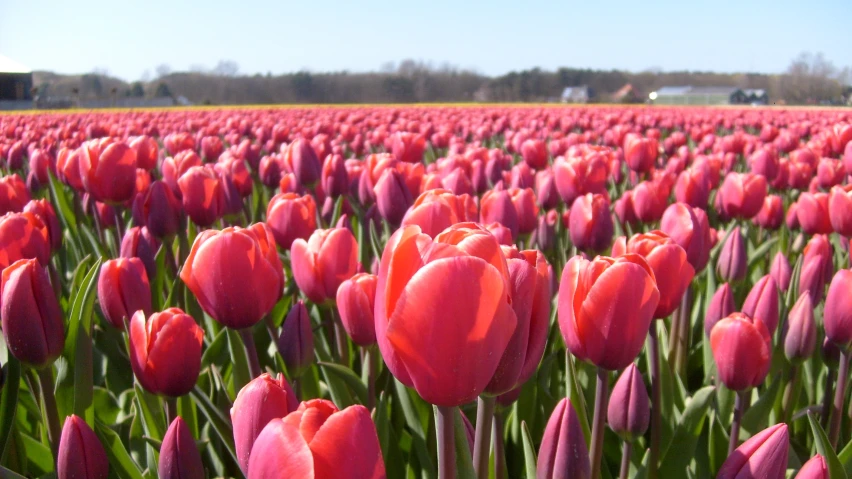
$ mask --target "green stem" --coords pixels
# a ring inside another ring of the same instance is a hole
[[[684,294],[679,308],[676,314],[679,318],[678,323],[678,328],[674,333],[677,346],[674,358],[675,366],[675,370],[680,377],[685,379],[690,343],[691,324],[690,324],[693,301],[693,293],[691,285]]]
[[[604,426],[608,395],[608,371],[599,367],[597,373],[596,391],[590,452],[591,466],[591,479],[599,479],[601,472],[601,462],[603,450]]]
[[[834,389],[834,383],[836,371],[833,369],[829,368],[826,379],[823,395],[823,401],[821,411],[821,425],[824,430],[828,429],[830,415],[830,411],[832,406],[832,393]]]
[[[492,441],[494,449],[494,463],[495,479],[507,479],[506,466],[505,449],[504,442],[503,419],[499,411],[496,411],[493,418],[492,433]]]
[[[652,320],[649,331],[648,358],[652,387],[650,437],[650,444],[648,468],[648,479],[657,479],[661,437],[661,418],[662,394],[661,390],[659,340],[657,335],[656,324],[656,320]]]
[[[622,458],[619,479],[627,479],[628,477],[630,466],[632,451],[632,442],[625,440],[623,444]]]
[[[842,414],[849,372],[849,357],[847,352],[841,352],[839,370],[837,377],[834,401],[830,419],[830,423],[829,438],[833,448],[837,447],[839,437]]]
[[[480,396],[478,399],[476,425],[474,444],[473,459],[476,474],[478,479],[488,479],[489,473],[489,463],[491,444],[491,430],[493,419],[496,399],[492,396]]]
[[[54,391],[55,388],[52,367],[49,366],[42,369],[37,370],[37,376],[41,391],[42,405],[47,424],[47,431],[49,440],[55,463],[58,457],[59,442],[61,434],[60,423]]]
[[[252,380],[253,379],[261,375],[261,370],[259,360],[251,327],[239,330],[239,334],[243,342],[249,363],[249,369]]]
[[[738,444],[740,427],[742,418],[746,405],[748,391],[737,391],[736,394],[734,414],[733,420],[731,424],[731,429],[729,441],[728,456],[731,456]]]
[[[435,412],[437,444],[438,470],[438,479],[454,479],[456,474],[455,459],[454,420],[455,407],[439,406],[434,406]]]
[[[789,370],[787,380],[782,399],[782,422],[788,422],[795,404],[795,393],[798,386],[799,376],[799,368],[797,364],[792,364]]]
[[[164,399],[166,416],[168,424],[169,426],[178,416],[177,398],[171,397],[165,397]]]
[[[366,349],[366,358],[368,370],[368,392],[367,403],[366,405],[368,410],[372,411],[375,406],[376,392],[376,377],[378,373],[378,358],[379,352],[376,345],[373,345]]]

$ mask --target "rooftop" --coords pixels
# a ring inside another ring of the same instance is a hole
[[[0,73],[31,73],[32,70],[25,66],[1,54],[0,55]]]

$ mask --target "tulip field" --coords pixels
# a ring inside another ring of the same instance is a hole
[[[802,109],[433,105],[204,109],[0,114],[0,364],[0,478],[424,478],[695,478],[852,478],[852,406],[849,368],[852,351],[852,109]]]

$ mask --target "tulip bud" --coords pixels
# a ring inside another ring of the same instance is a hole
[[[752,318],[742,313],[733,313],[718,322],[713,328],[710,335],[710,344],[717,367],[720,380],[731,390],[739,391],[758,386],[763,382],[768,372],[771,358],[771,342],[769,332],[760,318]]]
[[[505,190],[490,190],[483,195],[480,204],[480,222],[484,224],[497,223],[501,224],[510,230],[512,238],[516,238],[519,230],[519,224],[518,213],[514,206],[510,193]]]
[[[22,363],[38,368],[51,364],[63,351],[65,340],[62,313],[45,269],[34,259],[22,259],[3,270],[0,288],[0,318],[2,322],[2,330],[9,352]]]
[[[709,255],[712,248],[708,218],[705,212],[698,208],[693,208],[683,203],[676,203],[669,206],[664,213],[661,222],[660,229],[684,249],[687,255],[687,259],[697,273],[702,271],[709,260]]]
[[[753,219],[754,223],[768,230],[777,230],[784,221],[784,211],[781,197],[777,195],[767,195],[761,209]]]
[[[233,425],[235,449],[240,468],[247,473],[252,447],[259,434],[270,421],[282,418],[298,408],[299,402],[289,384],[281,373],[276,379],[266,372],[248,383],[239,391],[230,412],[231,420]]]
[[[590,193],[577,198],[571,206],[569,220],[569,232],[572,243],[581,251],[599,252],[608,248],[612,242],[614,229],[612,218],[609,208],[609,202],[604,195]]]
[[[806,462],[799,471],[794,479],[830,479],[828,468],[824,458],[819,454],[816,455]]]
[[[811,299],[814,304],[818,304],[823,299],[826,283],[831,280],[833,273],[833,260],[832,247],[825,235],[816,235],[809,241],[804,250],[797,294],[807,292],[811,295]]]
[[[551,210],[539,217],[539,223],[537,229],[534,234],[535,244],[538,249],[545,252],[551,252],[556,245],[556,223],[559,219],[558,212],[555,210]]]
[[[186,213],[193,222],[202,227],[208,227],[225,214],[227,208],[224,188],[220,178],[212,168],[199,166],[192,166],[177,181],[181,193],[183,206]]]
[[[743,477],[748,477],[774,479],[783,479],[787,468],[789,441],[787,424],[781,423],[770,427],[756,434],[739,446],[724,462],[717,475],[717,479],[733,479]]]
[[[817,332],[814,320],[813,307],[809,294],[802,294],[789,312],[786,326],[787,330],[784,342],[784,349],[786,357],[792,362],[800,362],[810,357],[815,348]]]
[[[650,171],[653,167],[657,159],[659,146],[657,142],[654,138],[644,138],[634,134],[629,134],[624,141],[624,158],[629,168],[634,171],[641,173]]]
[[[614,386],[610,395],[607,412],[607,421],[611,429],[626,440],[631,441],[643,435],[648,428],[650,420],[650,412],[649,397],[640,372],[634,363],[631,363],[622,373]]]
[[[135,312],[142,310],[147,315],[151,313],[151,291],[148,277],[143,263],[138,257],[111,259],[102,264],[98,281],[98,297],[104,317],[116,328],[123,331],[125,327],[125,323]]]
[[[30,201],[30,193],[26,185],[17,174],[13,174],[0,178],[0,216],[10,212],[21,212],[26,204]]]
[[[852,187],[848,186],[833,186],[830,192],[828,207],[828,211],[829,217],[833,230],[844,237],[852,237]]]
[[[675,199],[679,202],[685,203],[694,208],[705,208],[708,202],[711,188],[709,179],[704,170],[697,168],[689,168],[680,173],[675,185]]]
[[[407,163],[421,163],[424,155],[426,138],[422,135],[409,132],[398,132],[393,136],[392,145],[392,155],[399,161]]]
[[[539,204],[543,209],[550,210],[557,207],[561,199],[557,190],[554,177],[551,170],[541,170],[536,173],[535,180],[535,195]]]
[[[51,203],[46,199],[32,200],[23,207],[23,212],[31,213],[40,219],[47,229],[52,251],[55,252],[61,248],[63,232],[56,213]]]
[[[802,229],[805,233],[810,235],[819,234],[830,234],[833,230],[829,212],[829,198],[827,193],[812,193],[805,192],[800,195],[797,201],[797,213],[798,221]]]
[[[528,234],[534,231],[537,224],[536,219],[539,213],[539,208],[535,198],[535,195],[532,189],[528,187],[522,188],[512,187],[508,191],[513,205],[516,211],[518,220],[518,233],[523,234]]]
[[[774,258],[769,273],[773,278],[781,291],[786,293],[790,285],[792,273],[790,265],[785,255],[779,251]]]
[[[283,152],[283,161],[295,175],[298,183],[304,187],[309,187],[315,184],[321,178],[321,164],[315,150],[306,139],[298,138],[289,145]]]
[[[133,372],[141,385],[150,393],[174,397],[178,397],[189,393],[195,385],[200,371],[203,330],[195,323],[194,319],[178,308],[170,308],[165,311],[153,314],[147,321],[143,311],[137,311],[130,320],[129,340],[130,360]]]
[[[358,245],[350,230],[343,228],[332,228],[323,230],[317,230],[312,233],[308,241],[298,238],[293,242],[291,249],[292,272],[296,283],[305,296],[313,302],[319,304],[336,297],[337,289],[343,281],[352,277],[356,272],[358,261]]]
[[[747,263],[745,241],[738,225],[731,231],[722,247],[717,260],[716,267],[717,274],[725,281],[739,281],[745,278]]]
[[[628,190],[619,198],[615,201],[614,210],[617,217],[623,228],[626,224],[636,225],[639,221],[636,215],[633,203],[633,190]]]
[[[742,312],[753,318],[759,318],[763,321],[771,335],[773,335],[777,327],[779,319],[778,290],[774,279],[769,275],[765,275],[753,286],[742,307]]]
[[[733,313],[736,309],[732,291],[729,283],[723,283],[716,291],[711,299],[706,311],[704,323],[705,334],[709,337],[714,326],[722,319]]]
[[[0,218],[0,269],[4,268],[21,259],[37,259],[39,263],[45,266],[49,264],[51,248],[48,228],[39,217],[32,213],[25,212],[21,213],[8,213]]]
[[[327,156],[324,162],[321,175],[321,182],[325,193],[330,196],[335,198],[342,195],[347,195],[349,192],[349,178],[347,173],[343,156],[338,154]]]
[[[109,474],[109,463],[105,450],[96,435],[84,420],[75,415],[67,416],[62,430],[57,458],[57,479],[106,479]]]
[[[291,376],[299,376],[303,370],[312,364],[314,356],[313,334],[309,314],[303,302],[299,300],[291,309],[284,322],[278,344],[279,350]]]
[[[635,217],[640,221],[646,224],[652,223],[661,219],[667,205],[667,201],[668,193],[662,190],[656,182],[643,181],[633,189],[632,196],[632,200]]]
[[[120,257],[125,258],[139,258],[144,265],[148,278],[155,278],[157,273],[156,256],[160,247],[160,242],[151,235],[147,227],[143,226],[142,227],[134,226],[126,231],[121,244],[120,253]]]
[[[412,195],[406,184],[402,175],[398,170],[391,168],[387,168],[381,175],[374,188],[377,206],[382,217],[392,225],[399,225],[407,210],[413,203]]]
[[[154,181],[145,195],[142,205],[142,215],[149,230],[156,237],[162,240],[173,237],[180,229],[183,212],[181,201],[176,197],[171,189],[163,181]]]
[[[317,226],[316,205],[313,197],[309,195],[301,196],[295,193],[279,193],[270,200],[267,209],[267,223],[273,234],[277,245],[283,249],[289,250],[294,240],[298,238],[308,239]]]
[[[365,273],[359,273],[342,283],[337,291],[336,301],[343,327],[355,343],[361,346],[368,346],[376,342],[375,332],[374,313],[375,292],[377,276]]]
[[[476,220],[477,216],[476,205],[469,195],[456,195],[446,189],[433,189],[420,195],[406,213],[402,221],[402,226],[417,224],[426,235],[435,236],[454,224]]]
[[[540,140],[529,139],[521,144],[521,156],[523,160],[530,168],[537,169],[542,169],[547,166],[548,154],[544,141]]]
[[[843,351],[847,350],[852,342],[852,296],[850,292],[852,285],[852,270],[840,270],[833,276],[826,298],[823,318],[826,337]]]
[[[591,477],[591,468],[587,446],[579,420],[569,399],[564,398],[556,406],[547,423],[539,450],[536,472],[537,479],[559,478],[574,479],[581,479]]]
[[[191,432],[182,418],[178,416],[173,420],[164,437],[160,450],[158,469],[160,479],[202,479],[206,477],[201,457]]]
[[[756,215],[762,207],[767,191],[767,182],[764,176],[747,173],[741,173],[731,172],[726,176],[724,181],[717,193],[723,211],[730,217],[749,219]]]

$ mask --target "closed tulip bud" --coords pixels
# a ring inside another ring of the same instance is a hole
[[[829,212],[829,196],[825,193],[812,193],[805,192],[800,195],[797,201],[797,213],[798,221],[802,229],[805,233],[810,235],[819,234],[830,234],[833,230]]]
[[[751,154],[748,160],[749,167],[753,173],[764,176],[768,181],[772,181],[778,173],[779,165],[778,154],[773,150],[765,148],[761,148]]]
[[[0,318],[2,322],[2,330],[9,352],[22,363],[33,367],[40,368],[51,364],[63,351],[65,340],[62,313],[45,269],[35,259],[21,259],[3,270],[0,288]]]
[[[694,269],[688,261],[686,251],[662,231],[653,231],[649,233],[636,234],[627,241],[616,242],[612,249],[613,256],[619,256],[630,253],[637,254],[645,259],[649,267],[653,270],[659,292],[659,301],[654,314],[654,318],[661,319],[667,317],[679,306],[682,298],[694,277]]]
[[[689,168],[680,173],[677,179],[674,190],[676,201],[684,203],[696,208],[705,208],[708,202],[711,188],[709,179],[704,170],[696,168]]]
[[[413,225],[418,225],[425,234],[435,236],[452,225],[463,222],[475,221],[477,217],[476,203],[469,195],[456,195],[447,190],[441,189],[428,190],[420,195],[406,213],[402,221],[402,226]]]
[[[518,322],[512,309],[508,267],[503,253],[496,239],[480,226],[472,223],[460,223],[449,228],[434,239],[422,233],[418,226],[406,226],[394,233],[385,247],[379,270],[375,307],[376,334],[380,351],[389,369],[400,382],[414,388],[423,399],[432,404],[443,406],[455,406],[469,402],[481,394],[493,377]],[[452,317],[454,321],[434,321],[438,315]]]
[[[784,342],[784,349],[786,357],[793,362],[800,362],[810,357],[815,349],[817,332],[814,320],[813,307],[809,294],[802,294],[789,312],[786,327],[787,330]]]
[[[106,479],[109,474],[109,463],[105,450],[96,435],[84,420],[74,414],[66,418],[61,435],[56,465],[57,479]]]
[[[496,189],[486,192],[483,196],[480,203],[480,221],[484,224],[497,222],[503,225],[509,229],[513,238],[516,238],[519,230],[519,222],[518,213],[513,203],[509,191]]]
[[[158,145],[156,140],[152,137],[143,135],[144,136],[139,136],[130,141],[129,146],[136,151],[136,155],[137,167],[149,171],[153,169],[157,166],[157,162],[159,158]]]
[[[732,172],[727,174],[723,183],[717,192],[722,208],[727,215],[734,218],[750,219],[758,213],[763,205],[767,190],[767,182],[765,177],[753,174]]]
[[[39,263],[45,266],[49,264],[51,247],[48,228],[37,215],[27,212],[21,213],[8,213],[0,218],[0,268],[4,268],[21,259],[37,259]]]
[[[605,250],[611,245],[613,238],[614,226],[608,200],[603,194],[594,194],[590,193],[577,198],[571,207],[570,212],[568,229],[572,243],[581,251],[598,252]]]
[[[358,262],[358,245],[350,230],[343,228],[333,228],[322,230],[315,230],[307,241],[300,238],[296,239],[291,247],[292,269],[294,278],[298,287],[308,299],[317,304],[336,297],[337,289],[343,281],[350,278],[356,273]]]
[[[201,457],[191,432],[182,418],[178,416],[173,420],[164,437],[160,450],[158,468],[158,474],[161,479],[202,479],[206,477]]]
[[[518,222],[518,232],[521,234],[528,234],[534,231],[537,224],[536,220],[539,212],[539,208],[533,190],[528,187],[523,188],[510,188],[508,191],[517,214]]]
[[[239,392],[230,411],[231,421],[233,426],[235,450],[240,468],[247,474],[252,446],[260,433],[271,420],[283,418],[298,408],[299,402],[292,389],[281,373],[276,378],[264,372],[244,386]]]
[[[98,281],[98,297],[102,312],[104,316],[112,326],[120,330],[125,330],[125,323],[137,311],[141,310],[147,315],[151,313],[151,292],[149,280],[144,264],[138,257],[111,259],[102,264]]]
[[[126,231],[122,240],[120,251],[120,257],[125,258],[139,258],[143,264],[149,280],[156,277],[157,272],[156,257],[160,244],[158,240],[151,235],[146,226],[141,227],[135,226]]]
[[[404,215],[413,202],[412,195],[401,173],[397,170],[392,168],[387,168],[382,174],[376,184],[374,189],[377,206],[382,217],[392,225],[398,225],[402,220]]]
[[[291,375],[299,376],[301,372],[312,364],[314,357],[314,349],[313,334],[309,314],[303,302],[299,300],[291,309],[284,321],[278,344],[281,355]]]
[[[295,193],[302,194],[305,192],[305,188],[299,184],[294,174],[292,173],[282,173],[278,185],[281,193]]]
[[[17,174],[13,174],[0,178],[0,216],[10,212],[21,212],[26,204],[30,201],[30,193],[24,181]]]
[[[561,200],[556,186],[555,179],[551,170],[547,169],[536,172],[535,178],[535,195],[541,208],[549,210],[556,208]]]
[[[307,140],[300,138],[292,142],[283,152],[283,161],[294,174],[299,184],[305,187],[310,187],[320,180],[321,174],[321,164],[315,150]]]
[[[82,152],[78,149],[72,149],[63,148],[59,153],[57,157],[57,175],[61,181],[79,192],[84,190],[80,173],[79,163]]]
[[[782,292],[786,292],[790,286],[792,271],[789,263],[785,255],[779,251],[775,256],[771,265],[769,274],[775,279],[776,284]]]
[[[276,155],[268,155],[261,158],[259,165],[259,170],[258,172],[259,178],[262,184],[270,188],[274,188],[279,186],[282,176],[283,169],[282,160]]]
[[[656,182],[643,181],[633,189],[632,198],[633,207],[635,216],[640,222],[649,224],[660,220],[667,206],[667,201],[668,193],[664,191],[660,187]]]
[[[638,135],[630,134],[624,139],[624,157],[629,169],[641,173],[649,172],[653,167],[657,159],[659,146],[656,139],[652,138],[644,138]]]
[[[822,158],[819,162],[817,169],[817,178],[819,186],[826,189],[832,188],[834,186],[842,183],[846,173],[842,162],[831,158]]]
[[[771,342],[768,329],[760,318],[752,318],[742,313],[735,312],[719,321],[713,328],[710,335],[710,343],[720,380],[727,388],[737,391],[746,390],[760,385],[764,380],[768,372],[771,359]]]
[[[819,454],[817,454],[806,462],[799,471],[794,479],[829,479],[830,477],[827,465],[824,458]]]
[[[556,406],[547,423],[539,450],[536,471],[536,479],[564,478],[569,479],[583,479],[591,477],[591,467],[589,459],[589,454],[580,422],[569,399],[563,398]]]
[[[170,239],[180,230],[183,213],[183,208],[181,202],[164,182],[158,180],[153,182],[144,197],[142,205],[142,214],[149,231],[160,240]]]
[[[768,230],[777,230],[782,224],[785,218],[783,205],[781,197],[777,195],[767,195],[764,201],[763,207],[753,219],[754,223]]]
[[[670,237],[685,250],[688,260],[696,273],[703,270],[709,260],[709,255],[712,248],[709,223],[706,213],[701,209],[691,207],[684,203],[676,203],[669,206],[664,213],[661,222],[660,229]]]
[[[852,342],[852,293],[852,270],[840,270],[833,277],[826,297],[824,313],[823,317],[826,337],[843,351],[847,350]]]
[[[548,152],[544,141],[540,140],[528,139],[521,144],[521,156],[524,162],[531,168],[539,170],[544,168],[547,166],[548,158]]]
[[[556,222],[560,219],[557,210],[551,210],[539,217],[539,223],[536,231],[534,234],[536,247],[540,250],[546,252],[551,252],[556,245]]]
[[[720,479],[751,478],[784,479],[787,467],[789,442],[788,427],[784,422],[770,427],[756,434],[742,444],[725,460],[716,477]]]
[[[648,428],[650,420],[650,408],[649,397],[644,383],[641,374],[635,364],[631,363],[622,373],[614,386],[610,395],[607,411],[607,422],[612,430],[626,440],[632,441],[643,435]]]
[[[184,210],[193,222],[202,227],[209,227],[218,219],[225,215],[227,207],[225,193],[220,177],[211,167],[193,166],[177,180],[180,189]]]
[[[272,420],[262,431],[253,446],[247,475],[248,479],[325,478],[345,477],[355,479],[379,479],[385,477],[384,463],[376,429],[369,412],[364,406],[354,405],[340,411],[329,400],[315,399],[301,404],[297,410],[282,418]]]
[[[200,151],[202,155],[207,162],[215,162],[224,151],[224,146],[221,139],[217,136],[204,136],[200,142]]]
[[[337,291],[336,302],[344,329],[355,343],[361,346],[369,346],[376,343],[374,317],[373,312],[374,308],[377,278],[374,274],[360,273],[342,283]]]
[[[502,247],[507,262],[513,309],[517,320],[517,326],[505,350],[495,373],[485,390],[488,394],[497,395],[506,393],[526,382],[534,373],[543,355],[550,318],[551,302],[551,293],[550,274],[546,260],[541,252],[534,250],[519,251],[513,247],[504,247]]]
[[[175,397],[185,395],[195,387],[200,369],[203,332],[193,318],[178,308],[170,308],[165,311],[153,314],[147,320],[144,311],[137,311],[130,320],[129,338],[130,362],[135,376],[144,389],[154,394]]]
[[[610,370],[622,369],[631,363],[641,351],[660,299],[660,295],[653,270],[641,256],[634,254],[627,254],[616,258],[598,257],[591,261],[579,256],[572,257],[563,271],[558,294],[558,318],[560,329],[569,351],[581,360],[587,360],[600,367]]]
[[[63,231],[56,213],[51,203],[46,199],[30,200],[23,208],[23,212],[31,213],[38,217],[47,228],[52,251],[55,252],[61,248]]]
[[[326,194],[335,198],[342,195],[347,195],[349,192],[349,179],[343,156],[338,154],[334,154],[327,156],[324,162],[321,174],[321,181],[323,189]]]
[[[459,167],[454,170],[442,178],[439,186],[450,191],[457,195],[461,195],[466,194],[470,195],[474,194],[472,182],[463,168]]]
[[[81,179],[86,191],[98,201],[113,204],[123,203],[131,199],[135,193],[136,173],[137,166],[136,151],[123,142],[114,142],[99,151],[95,150],[90,146],[85,145],[80,149],[81,153],[79,166]]]
[[[733,294],[729,283],[723,283],[715,292],[708,305],[704,321],[704,326],[705,334],[709,337],[714,326],[722,319],[735,312],[736,308],[734,301]]]
[[[831,190],[828,205],[828,214],[833,230],[844,237],[852,237],[852,187],[848,186],[834,186]]]
[[[272,233],[264,223],[257,223],[247,228],[229,227],[221,231],[207,230],[198,235],[180,273],[180,277],[197,299],[202,309],[222,325],[236,330],[253,326],[270,311],[282,295],[285,280]]]
[[[746,298],[742,308],[742,312],[753,318],[760,318],[766,326],[770,334],[773,335],[777,327],[779,319],[778,290],[775,280],[771,275],[765,275],[754,285]]]
[[[628,190],[619,198],[615,201],[614,208],[615,214],[622,226],[639,224],[639,221],[636,215],[633,203],[633,190]]]
[[[275,237],[276,244],[284,250],[289,250],[296,238],[308,239],[317,226],[316,204],[313,197],[309,195],[301,196],[295,193],[278,193],[271,199],[267,207],[267,224]]]
[[[816,235],[809,241],[804,250],[802,264],[797,293],[809,292],[813,304],[818,304],[823,298],[826,283],[830,281],[834,272],[833,269],[833,259],[832,248],[826,236],[824,235]]]
[[[733,282],[741,280],[745,278],[747,263],[745,241],[740,230],[740,226],[736,226],[730,233],[722,246],[721,250],[717,259],[716,268],[717,274],[725,281]]]

